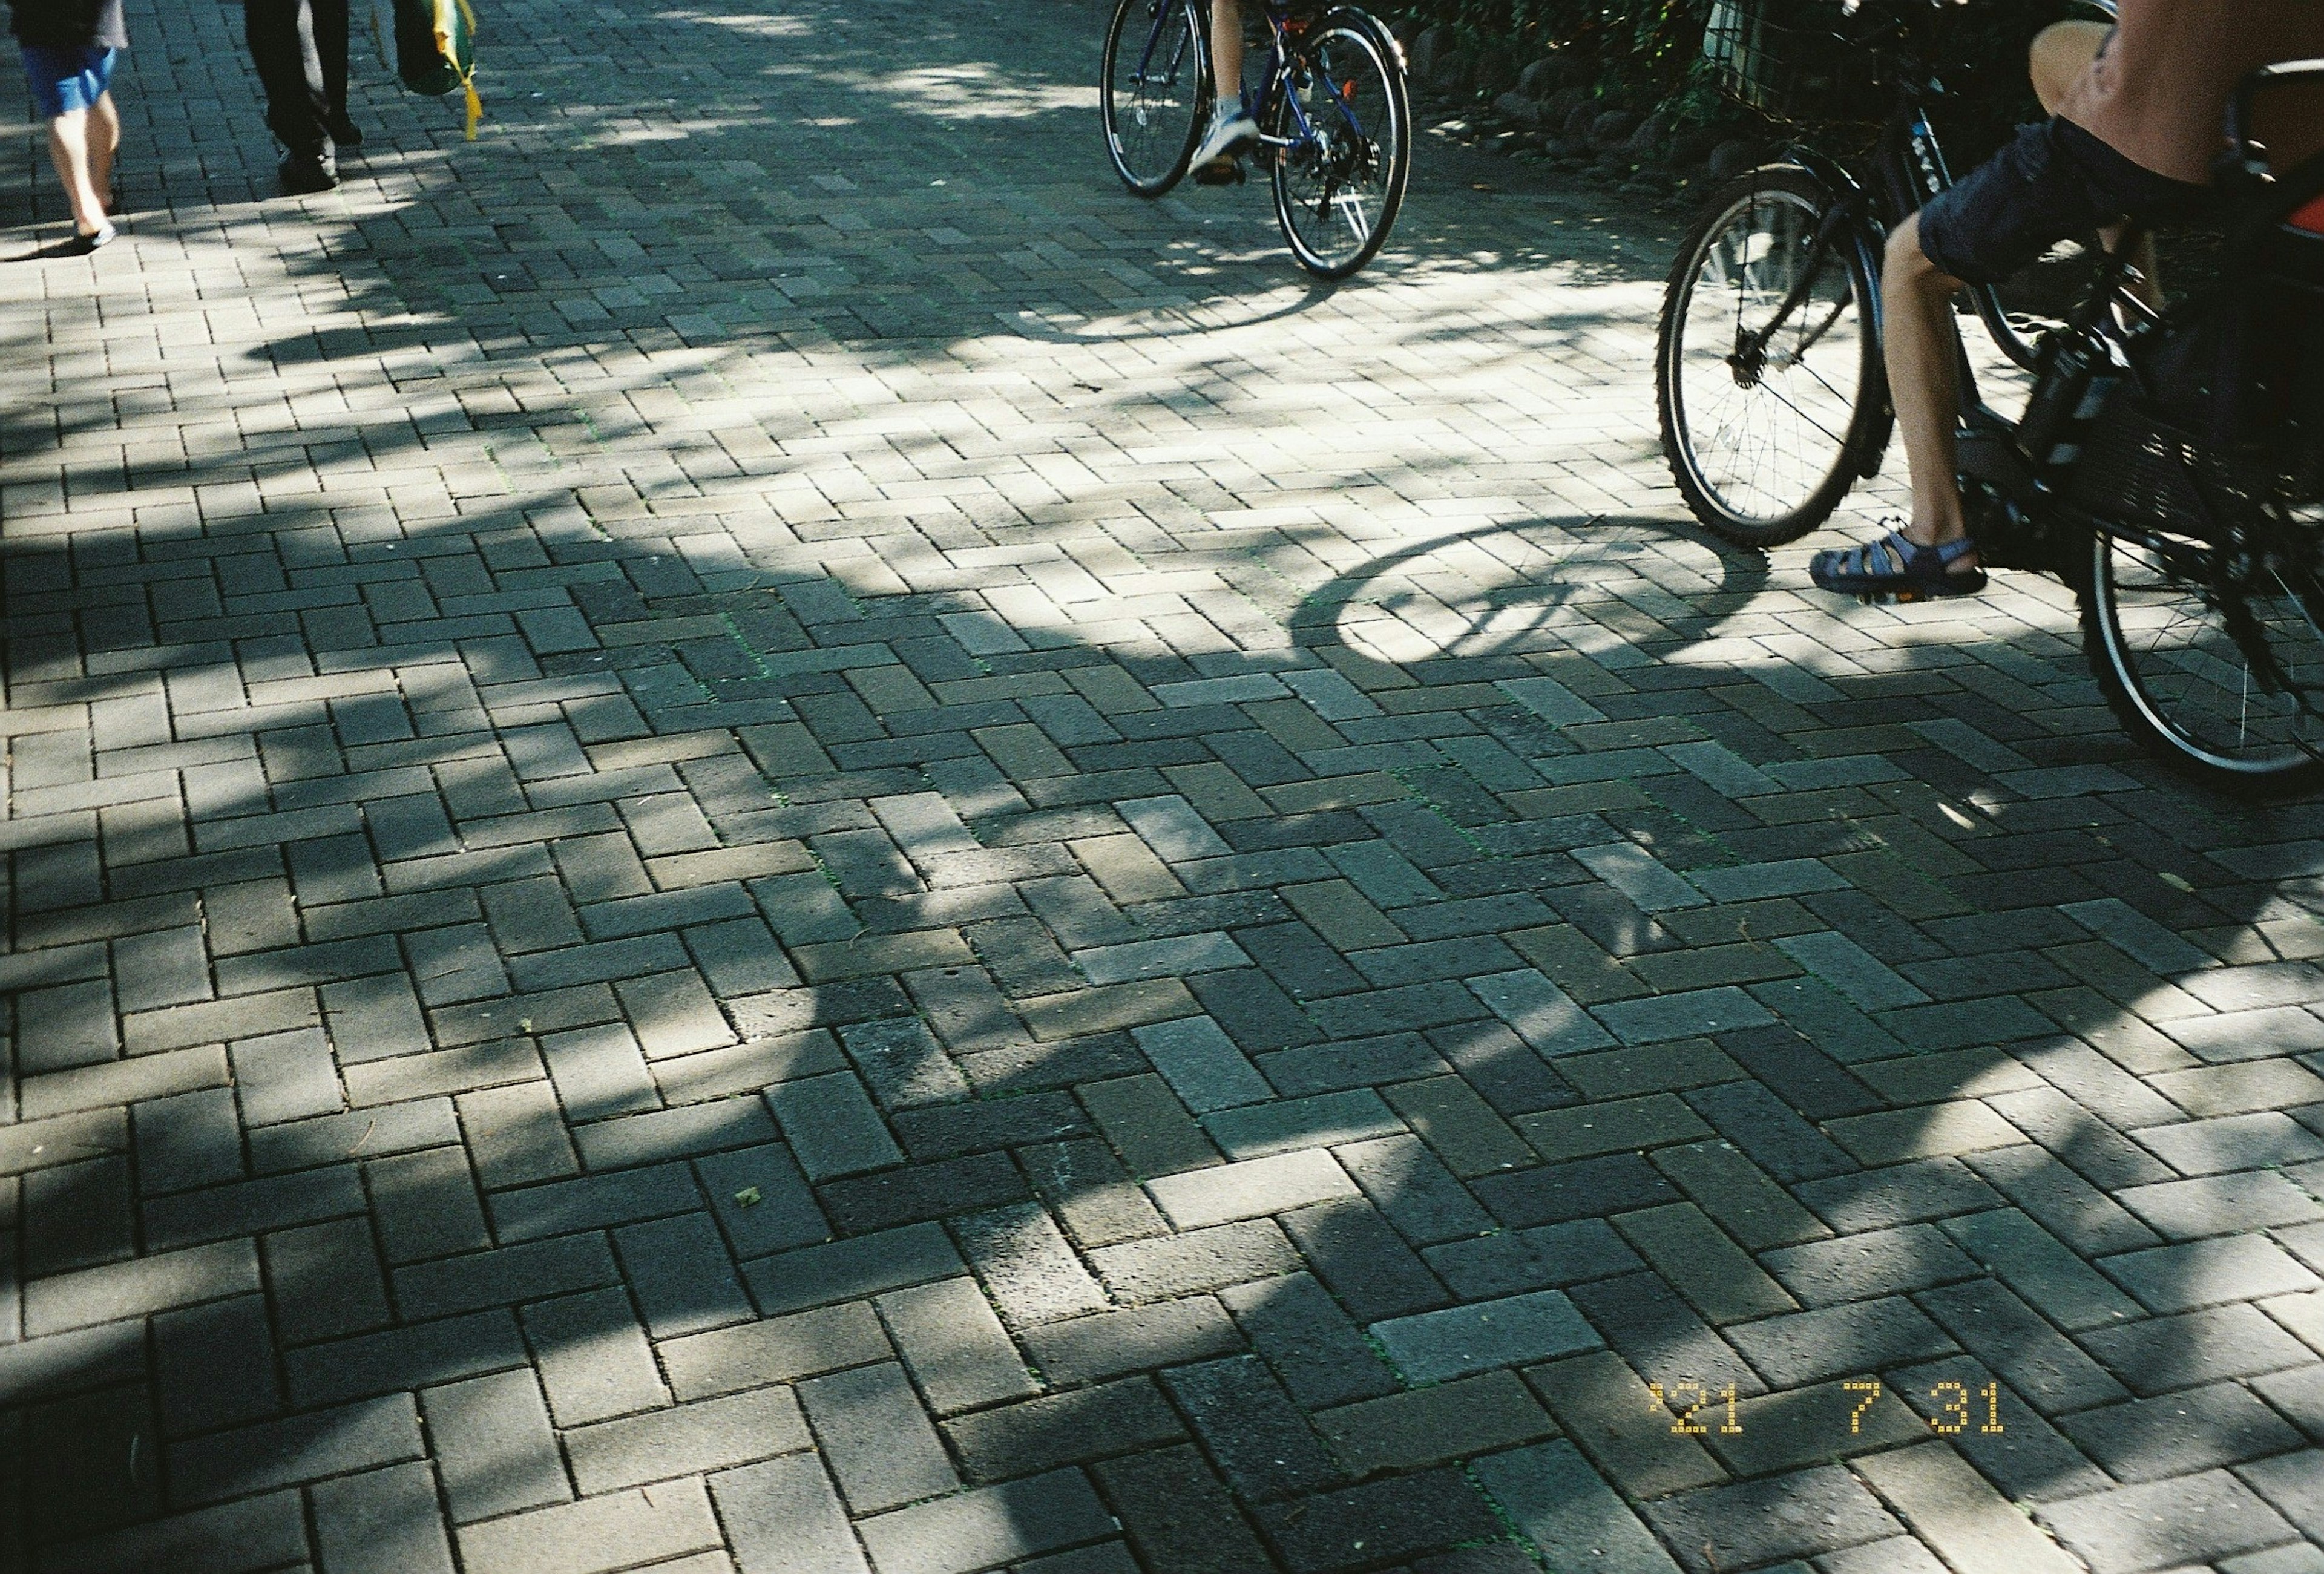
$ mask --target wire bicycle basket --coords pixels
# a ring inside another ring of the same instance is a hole
[[[1838,0],[1714,0],[1706,28],[1702,51],[1720,92],[1742,106],[1778,122],[1828,124],[1879,120],[1880,106],[1860,52],[1835,31],[1843,15]]]

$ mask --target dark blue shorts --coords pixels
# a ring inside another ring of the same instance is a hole
[[[2070,121],[2053,120],[2023,126],[2000,152],[1923,207],[1919,236],[1923,253],[1943,272],[1972,284],[1997,283],[2034,262],[2061,239],[2085,239],[2105,225],[2126,218],[2149,226],[2199,218],[2209,208],[2209,189],[2177,181],[2141,167]]]
[[[50,121],[71,112],[91,108],[108,89],[117,51],[102,46],[74,47],[26,44],[21,46],[29,83],[39,117]]]

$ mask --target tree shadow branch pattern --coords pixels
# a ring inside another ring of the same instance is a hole
[[[1774,569],[1677,529],[1637,447],[1640,275],[1609,249],[1551,268],[1534,224],[1423,195],[1409,235],[1467,236],[1460,254],[1324,297],[1284,287],[1274,259],[1105,191],[1080,104],[1079,9],[920,21],[833,5],[746,18],[601,14],[603,59],[575,55],[544,17],[512,78],[637,87],[512,136],[501,189],[434,157],[411,106],[383,106],[377,186],[315,241],[241,254],[189,338],[169,286],[105,308],[60,287],[46,307],[50,354],[98,347],[106,368],[10,405],[0,452],[7,792],[10,1315],[0,1358],[14,1560],[36,1569],[1213,1570],[1682,1568],[2068,1566],[2013,1505],[2096,1569],[2169,1568],[2318,1540],[2319,1410],[2317,813],[2200,804],[2123,755],[2051,590],[2017,584],[1950,628],[1811,605]],[[715,186],[764,256],[672,227]],[[637,61],[715,78],[687,111],[648,99]],[[177,213],[165,262],[190,280],[226,253]],[[156,35],[226,49],[218,19],[150,20]],[[724,87],[756,72],[791,125]],[[927,193],[981,163],[977,202]]]

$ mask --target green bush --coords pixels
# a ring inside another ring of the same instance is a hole
[[[1524,62],[1555,54],[1572,62],[1563,79],[1590,87],[1607,100],[1637,108],[1663,107],[1691,123],[1748,123],[1748,115],[1722,100],[1702,61],[1702,41],[1712,0],[1408,0],[1396,11],[1416,29],[1449,23],[1468,49]],[[2006,5],[1978,4],[1950,20],[1950,56],[1942,76],[1954,95],[1944,125],[1956,163],[1964,166],[1998,143],[2009,126],[2037,113],[2026,81],[2025,49],[2035,32],[2069,13],[2069,0],[2029,0]],[[1840,0],[1799,0],[1810,9],[1821,6],[1837,17]]]

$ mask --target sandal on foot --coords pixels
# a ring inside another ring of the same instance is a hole
[[[1974,540],[1967,537],[1932,548],[1911,541],[1897,529],[1874,542],[1850,548],[1828,550],[1818,554],[1810,564],[1811,578],[1819,587],[1849,594],[1888,596],[1905,601],[1977,594],[1987,587],[1987,576],[1979,566],[1950,573],[1951,566],[1976,549]]]

